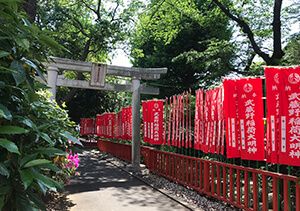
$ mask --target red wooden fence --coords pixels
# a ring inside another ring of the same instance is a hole
[[[246,210],[284,210],[286,211],[291,210],[300,211],[300,178],[292,176],[240,166],[181,155],[173,153],[160,151],[147,147],[142,147],[141,153],[145,164],[150,171],[156,174],[182,185],[193,189],[198,192],[217,199],[221,200],[239,208]],[[131,145],[114,143],[100,140],[98,146],[100,150],[111,154],[126,161],[131,161]]]
[[[131,145],[125,144],[115,143],[107,141],[99,140],[98,141],[98,147],[100,151],[106,152],[111,154],[116,157],[129,162],[131,161]]]

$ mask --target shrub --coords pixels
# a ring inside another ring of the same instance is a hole
[[[75,125],[69,119],[66,111],[62,109],[54,102],[50,101],[47,95],[46,87],[39,83],[33,80],[36,74],[43,78],[41,64],[44,59],[47,51],[51,47],[58,46],[55,42],[50,39],[34,25],[28,21],[20,9],[18,1],[5,0],[0,2],[0,22],[1,26],[0,31],[0,210],[27,210],[46,209],[40,197],[50,190],[56,190],[62,188],[64,185],[58,182],[57,175],[63,170],[54,164],[54,158],[59,155],[66,156],[65,152],[68,145],[68,141],[79,143],[69,131],[73,131]]]

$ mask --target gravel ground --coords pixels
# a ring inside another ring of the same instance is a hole
[[[208,198],[192,190],[172,182],[162,177],[149,173],[148,169],[142,168],[141,172],[135,172],[128,163],[114,157],[107,155],[106,160],[121,168],[126,171],[130,173],[164,193],[168,195],[189,207],[193,210],[219,211],[235,211],[240,210],[220,201],[218,201],[212,198]],[[104,157],[104,154],[100,155]]]

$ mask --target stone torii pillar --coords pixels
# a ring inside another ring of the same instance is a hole
[[[49,66],[47,69],[47,83],[50,88],[50,90],[51,94],[52,94],[50,98],[51,100],[55,100],[56,98],[56,90],[58,74],[58,68],[54,66]]]
[[[136,77],[132,77],[132,92],[133,90],[132,99],[132,164],[134,168],[139,168],[140,166],[140,124],[141,126],[140,118],[141,120],[140,113],[140,78]]]

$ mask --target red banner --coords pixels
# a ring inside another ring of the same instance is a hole
[[[144,142],[148,143],[149,142],[148,137],[148,129],[149,117],[148,112],[149,114],[148,107],[148,103],[149,102],[146,101],[142,102],[142,108],[143,122],[143,126]]]
[[[238,119],[238,114],[237,116],[238,111],[237,100],[237,81],[235,80],[225,79],[223,83],[224,91],[224,116],[226,128],[226,157],[229,158],[236,158],[240,157],[239,140],[239,128],[238,128],[236,123]]]
[[[264,131],[263,116],[262,83],[262,79],[258,78],[250,78],[248,79],[242,79],[238,80],[238,116],[240,129],[241,151],[241,158],[248,160],[259,160],[263,161],[265,157],[264,154]]]
[[[205,135],[205,139],[201,148],[202,151],[206,153],[210,152],[209,147],[210,147],[211,131],[211,123],[210,106],[210,100],[211,96],[209,91],[206,91],[205,94],[204,112],[204,125]]]
[[[224,89],[225,88],[221,87],[219,92],[217,105],[218,115],[218,126],[219,148],[220,151],[218,152],[223,155],[224,155],[225,143],[224,144],[225,136],[225,131],[224,114]]]
[[[95,123],[94,119],[90,118],[81,118],[80,121],[80,135],[93,135],[95,131],[95,127],[94,123]]]
[[[174,142],[176,147],[181,147],[179,140],[179,98],[178,96],[174,96],[174,100],[175,112],[175,133]]]
[[[187,113],[188,117],[188,129],[187,127],[188,133],[188,147],[191,148],[192,148],[192,116],[191,101],[191,89],[188,93],[187,100],[187,107],[188,113],[187,111],[188,115]]]
[[[171,102],[171,108],[172,112],[171,110],[172,119],[171,124],[172,124],[171,139],[171,144],[172,146],[176,146],[175,140],[175,136],[176,120],[176,105],[175,96],[173,96],[170,98]]]
[[[279,163],[282,164],[297,166],[300,166],[300,67],[292,67],[283,69],[284,75],[284,87],[281,86],[280,90],[281,90],[282,97],[280,97],[281,102],[280,106],[282,106],[281,112],[280,131],[280,139],[281,137],[279,156]]]
[[[108,113],[107,116],[107,138],[114,138],[114,134],[115,120],[115,113]]]
[[[115,121],[114,134],[114,138],[119,139],[121,139],[122,129],[122,125],[121,112],[119,112],[115,114]]]
[[[211,118],[213,127],[212,128],[212,134],[213,136],[212,141],[212,145],[215,151],[211,150],[212,153],[216,153],[217,154],[221,153],[222,143],[222,135],[224,135],[224,132],[221,130],[224,130],[223,126],[222,126],[224,121],[223,120],[223,101],[222,92],[223,90],[222,87],[218,88],[211,90],[212,94],[211,103]]]
[[[103,134],[101,129],[102,129],[103,124],[102,123],[102,115],[99,115],[99,113],[96,117],[96,135],[100,137],[102,137]]]
[[[144,126],[147,125],[144,129],[144,134],[147,135],[143,138],[147,141],[144,142],[147,142],[153,145],[160,145],[164,143],[164,121],[163,123],[164,117],[164,104],[163,106],[164,100],[150,100],[146,102],[143,102],[143,114]]]
[[[278,163],[278,158],[280,138],[280,122],[282,105],[280,105],[282,100],[282,91],[284,88],[284,72],[278,68],[272,67],[266,67],[265,70],[266,83],[266,87],[267,101],[266,99],[267,107],[267,136],[266,153],[267,161],[273,163]]]
[[[204,138],[204,109],[204,94],[203,90],[200,89],[196,91],[196,98],[195,111],[194,136],[194,148],[197,150],[201,150]]]
[[[122,139],[127,140],[131,140],[132,134],[132,111],[131,107],[124,107],[126,108],[122,108],[121,112],[122,118]]]
[[[154,100],[152,109],[151,113],[153,116],[153,139],[151,144],[155,145],[159,145],[163,144],[164,139],[163,136],[163,129],[164,131],[163,122],[163,117],[164,105],[164,101],[162,100]]]

